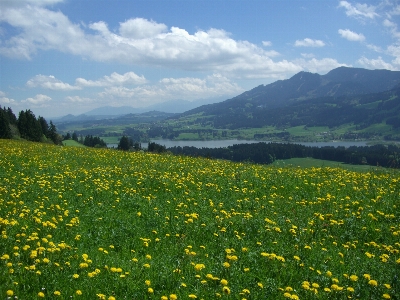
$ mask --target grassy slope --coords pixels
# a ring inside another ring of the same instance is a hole
[[[79,143],[74,140],[65,140],[62,142],[64,146],[68,146],[81,147],[85,147],[85,146]]]
[[[400,181],[399,173],[390,171],[352,172],[337,168],[281,168],[177,156],[72,147],[59,147],[45,144],[0,140],[0,225],[1,229],[0,258],[0,297],[16,296],[20,299],[39,299],[42,295],[49,299],[80,299],[215,299],[345,299],[350,296],[360,299],[379,299],[385,295],[397,300],[400,296],[400,288],[394,279],[400,265],[400,223],[398,208]]]

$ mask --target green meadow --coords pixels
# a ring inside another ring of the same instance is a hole
[[[398,171],[372,168],[359,172],[336,166],[302,167],[281,165],[267,166],[180,156],[75,147],[66,147],[0,139],[0,299],[9,299],[275,299],[400,299],[400,220],[399,211],[400,175]]]

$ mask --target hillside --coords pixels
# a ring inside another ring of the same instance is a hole
[[[188,123],[187,120],[192,120],[191,124],[215,129],[228,130],[241,130],[253,128],[273,127],[275,131],[272,135],[287,135],[283,130],[294,127],[301,126],[305,128],[312,127],[326,127],[330,130],[340,127],[349,127],[338,134],[339,138],[370,138],[371,136],[389,139],[396,139],[400,138],[398,129],[400,125],[400,102],[399,98],[400,88],[400,71],[374,70],[340,67],[324,75],[301,72],[286,80],[280,80],[268,85],[261,85],[236,97],[219,103],[202,106],[171,118],[177,123]],[[252,138],[268,138],[272,134],[265,134],[257,132]]]
[[[381,170],[359,173],[337,168],[283,168],[234,163],[226,161],[147,153],[59,146],[10,140],[0,140],[0,201],[2,241],[0,245],[0,293],[3,299],[167,299],[347,299],[350,295],[362,299],[400,299],[400,290],[396,280],[400,261],[398,194],[400,183],[399,172]]]
[[[136,141],[146,141],[159,138],[184,140],[225,139],[229,138],[296,141],[312,141],[342,139],[396,140],[400,140],[400,71],[370,70],[355,68],[340,67],[324,75],[301,72],[286,80],[279,80],[271,84],[258,86],[235,97],[218,103],[203,105],[180,114],[157,113],[137,114],[99,119],[86,120],[89,116],[61,120],[56,126],[63,132],[75,131],[79,134],[92,134],[107,138],[112,142],[117,142],[117,138],[124,134],[132,137]]]

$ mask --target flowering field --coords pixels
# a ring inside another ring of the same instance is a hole
[[[360,173],[330,168],[279,168],[175,156],[76,148],[5,140],[0,140],[0,299],[214,299],[219,297],[229,299],[400,299],[400,173],[393,171],[375,171]]]

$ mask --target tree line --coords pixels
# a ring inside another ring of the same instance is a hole
[[[260,143],[251,144],[241,144],[225,147],[227,148],[199,148],[186,146],[184,147],[173,147],[166,149],[174,154],[181,155],[197,156],[218,159],[224,159],[239,162],[246,161],[259,164],[270,164],[276,160],[284,159],[312,157],[313,158],[340,162],[350,164],[365,164],[373,166],[379,166],[395,168],[400,168],[400,147],[395,145],[353,146],[347,148],[330,146],[320,147],[313,147],[296,144],[280,143]]]
[[[47,142],[49,141],[55,144],[60,144],[61,140],[61,136],[57,132],[56,126],[52,122],[48,123],[44,117],[36,117],[31,110],[20,111],[17,118],[11,108],[0,107],[0,138],[6,139],[17,138],[21,138],[29,141],[42,142]]]

